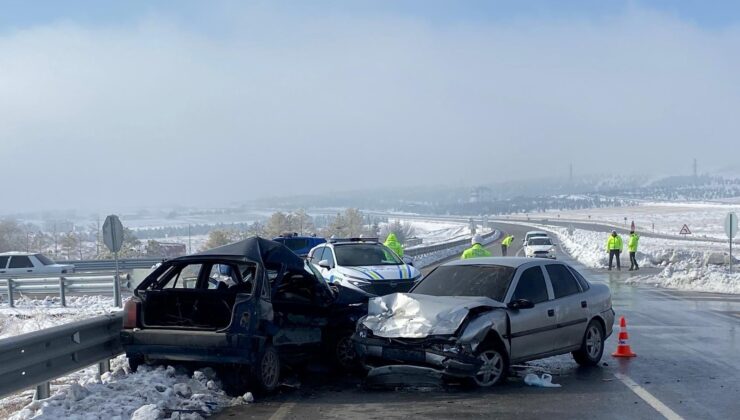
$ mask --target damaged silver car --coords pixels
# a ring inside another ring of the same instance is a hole
[[[452,262],[440,266],[423,279],[408,293],[398,293],[370,299],[368,315],[359,320],[353,339],[371,378],[419,373],[461,379],[483,387],[495,385],[505,379],[510,365],[570,352],[580,365],[597,365],[602,356],[606,338],[611,335],[614,317],[608,285],[589,282],[576,270],[565,263],[521,258],[480,258]]]

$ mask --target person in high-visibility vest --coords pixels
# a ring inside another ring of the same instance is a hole
[[[385,240],[384,245],[394,251],[399,257],[403,258],[404,254],[404,248],[398,240],[395,234],[391,232]]]
[[[630,267],[629,271],[639,270],[638,264],[636,260],[636,253],[638,248],[639,236],[632,230],[630,232],[630,236],[628,242],[628,248],[630,259]]]
[[[507,251],[514,239],[514,235],[508,235],[502,240],[501,244],[502,256],[507,256]]]
[[[481,236],[476,234],[473,237],[471,241],[472,242],[472,246],[464,251],[460,259],[466,259],[482,257],[490,257],[491,255],[490,251],[482,247],[482,240]]]
[[[608,270],[612,270],[612,266],[613,260],[616,256],[616,262],[617,270],[621,270],[620,255],[623,249],[623,243],[622,239],[614,229],[607,240],[606,249],[609,255],[609,263]]]

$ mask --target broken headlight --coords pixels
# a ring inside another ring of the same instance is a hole
[[[368,328],[362,323],[361,319],[359,323],[358,321],[356,328],[356,331],[359,337],[363,338],[367,338],[367,337],[372,335],[372,331]]]
[[[433,349],[440,352],[458,354],[462,352],[462,348],[460,344],[454,343],[450,344],[437,344],[433,346]]]
[[[347,281],[351,284],[355,286],[360,287],[367,286],[371,284],[370,281],[351,276],[347,276]]]

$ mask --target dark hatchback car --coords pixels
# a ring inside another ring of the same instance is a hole
[[[350,338],[357,320],[367,312],[367,297],[339,287],[330,287],[312,267],[282,244],[261,238],[252,238],[201,253],[166,261],[146,278],[134,291],[134,297],[125,304],[122,341],[132,369],[143,363],[169,361],[220,367],[225,388],[232,393],[241,392],[249,381],[263,390],[270,391],[278,386],[282,366],[299,364],[329,354],[341,365],[353,364],[354,350]]]

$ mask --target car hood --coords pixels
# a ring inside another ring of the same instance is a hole
[[[527,249],[531,251],[548,251],[554,247],[551,245],[530,245],[526,247],[528,248]]]
[[[422,338],[432,335],[450,335],[455,333],[466,318],[470,310],[477,308],[505,308],[504,304],[489,298],[480,297],[434,296],[418,294],[396,293],[374,298],[369,301],[368,315],[361,321],[363,325],[371,330],[375,336],[387,338]]]
[[[342,275],[369,281],[378,280],[408,280],[416,278],[420,276],[419,270],[407,264],[400,265],[361,266],[345,267],[347,266],[338,267],[337,270]]]

